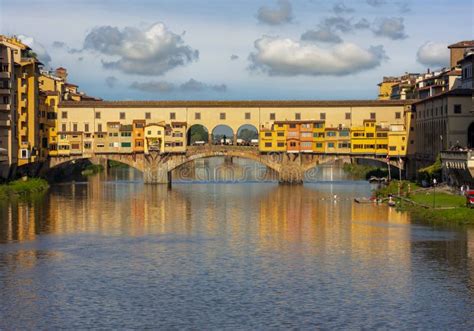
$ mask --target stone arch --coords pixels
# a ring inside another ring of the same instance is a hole
[[[195,154],[179,160],[174,162],[175,161],[170,161],[168,165],[168,171],[170,172],[180,167],[185,164],[195,160],[206,158],[217,157],[233,157],[245,159],[257,162],[278,173],[280,172],[280,165],[276,162],[274,162],[270,159],[266,157],[263,157],[257,154],[249,152],[235,151],[218,152],[212,151],[203,151],[205,152]]]
[[[236,134],[236,138],[238,139],[242,139],[242,143],[245,144],[250,144],[250,140],[254,139],[258,139],[259,130],[253,125],[251,124],[243,124],[237,129]]]
[[[210,132],[206,126],[202,124],[192,124],[187,130],[187,145],[189,146],[193,145],[196,141],[203,141],[207,144],[209,144],[210,140]],[[194,132],[197,132],[196,136],[193,137]]]
[[[94,163],[100,163],[100,161],[106,161],[110,160],[120,162],[129,166],[143,173],[144,169],[143,155],[125,154],[110,154],[106,155],[82,156],[83,155],[75,156],[66,156],[62,157],[60,156],[49,159],[49,168],[53,169],[59,166],[78,161],[83,160],[89,160]]]
[[[224,136],[225,136],[226,140],[230,139],[233,145],[234,144],[236,140],[236,134],[232,128],[228,125],[224,124],[220,124],[218,125],[217,125],[212,129],[211,136],[212,141],[211,142],[212,144],[219,145]]]
[[[472,122],[469,126],[467,131],[468,135],[467,140],[467,146],[470,148],[474,148],[474,122]]]

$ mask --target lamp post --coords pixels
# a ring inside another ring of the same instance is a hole
[[[436,187],[437,181],[435,177],[433,180],[433,209],[435,209],[435,203],[436,191]]]

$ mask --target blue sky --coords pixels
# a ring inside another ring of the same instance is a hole
[[[474,4],[472,0],[433,0],[429,1],[379,0],[328,1],[322,0],[280,0],[228,1],[224,0],[192,1],[177,0],[167,1],[46,1],[0,0],[0,34],[19,35],[31,45],[49,67],[65,66],[69,71],[70,81],[80,85],[80,89],[91,95],[114,100],[143,99],[219,99],[224,100],[247,99],[374,99],[377,93],[377,84],[384,75],[398,75],[407,72],[424,72],[429,66],[432,70],[449,64],[445,46],[460,40],[473,39]]]

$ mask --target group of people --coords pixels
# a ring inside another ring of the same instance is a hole
[[[464,196],[465,195],[470,191],[470,189],[469,185],[465,184],[467,185],[461,185],[460,190],[460,194]]]

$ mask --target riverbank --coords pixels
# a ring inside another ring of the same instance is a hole
[[[409,212],[415,221],[423,221],[440,222],[462,224],[474,224],[474,209],[466,208],[466,197],[453,193],[449,187],[443,186],[436,189],[419,187],[416,183],[405,181],[400,182],[396,181],[392,181],[388,186],[378,189],[375,193],[378,198],[386,198],[391,194],[397,202],[397,209]]]
[[[346,163],[344,163],[343,168],[344,172],[351,176],[351,178],[356,179],[367,180],[371,177],[378,177],[376,178],[388,177],[388,173],[387,169],[384,169],[372,166]]]
[[[33,178],[24,180],[22,179],[14,181],[7,184],[0,185],[0,199],[5,199],[11,196],[23,196],[31,194],[40,193],[47,191],[49,187],[49,185],[47,181],[43,179],[37,178]]]

